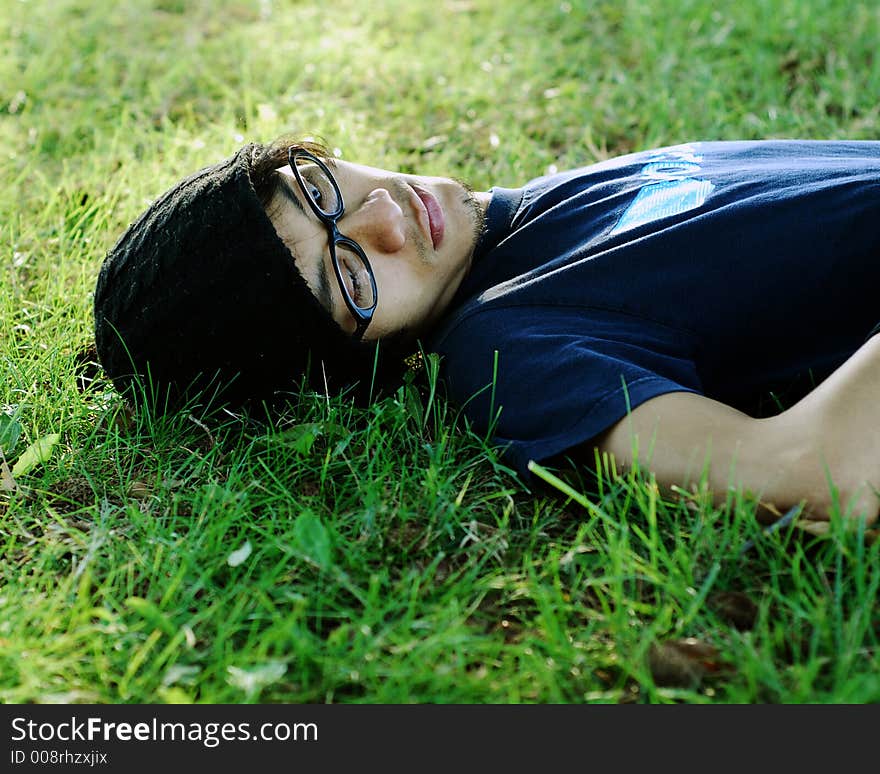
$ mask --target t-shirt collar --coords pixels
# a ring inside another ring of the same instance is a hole
[[[522,201],[523,189],[515,189],[499,187],[493,187],[488,191],[492,195],[486,211],[485,224],[474,250],[473,263],[477,262],[497,245],[510,231],[513,218]]]

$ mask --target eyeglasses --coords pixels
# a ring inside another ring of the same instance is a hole
[[[330,254],[335,274],[347,307],[356,320],[357,326],[354,337],[360,339],[372,319],[377,303],[377,287],[373,270],[362,248],[353,240],[341,234],[336,225],[344,213],[344,203],[338,184],[324,162],[308,151],[292,147],[287,150],[289,165],[311,209],[327,229]]]

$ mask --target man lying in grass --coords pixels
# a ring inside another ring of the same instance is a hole
[[[697,143],[638,153],[506,188],[476,193],[452,179],[399,174],[333,159],[319,146],[284,139],[269,146],[248,145],[231,157],[188,178],[155,202],[110,251],[99,276],[95,299],[96,341],[102,365],[119,389],[134,397],[146,382],[172,406],[197,398],[239,405],[274,400],[304,384],[331,392],[357,385],[355,394],[368,398],[395,384],[418,345],[441,355],[441,377],[477,428],[491,429],[510,461],[527,477],[528,463],[595,450],[654,471],[660,485],[689,485],[704,476],[721,501],[731,485],[753,492],[773,513],[800,504],[816,532],[836,513],[875,522],[880,508],[880,337],[872,337],[880,312],[880,142],[782,141]],[[759,402],[775,392],[785,394],[787,408],[767,417]]]

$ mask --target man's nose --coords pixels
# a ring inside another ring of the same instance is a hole
[[[402,249],[406,241],[406,223],[402,209],[394,200],[386,188],[377,188],[370,192],[356,210],[348,210],[339,223],[339,231],[365,248],[369,246],[384,253],[393,253]]]

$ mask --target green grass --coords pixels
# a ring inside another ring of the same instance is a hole
[[[289,129],[320,135],[344,157],[380,166],[463,177],[478,187],[520,184],[530,177],[632,150],[702,139],[791,137],[864,139],[880,137],[880,12],[874,2],[800,0],[557,2],[466,0],[339,0],[335,3],[0,0],[0,267],[0,445],[9,467],[25,468],[0,493],[0,702],[692,702],[876,702],[880,697],[879,545],[836,528],[821,541],[784,530],[762,536],[750,499],[733,494],[717,509],[704,491],[662,494],[645,474],[605,470],[596,482],[567,474],[572,497],[549,486],[526,487],[448,405],[408,389],[367,410],[354,410],[342,399],[305,395],[272,429],[247,427],[229,418],[129,416],[105,379],[79,390],[75,357],[91,338],[91,293],[103,254],[149,201],[186,174],[231,152],[245,140],[267,141]],[[25,466],[29,444],[57,433],[51,452]]]

